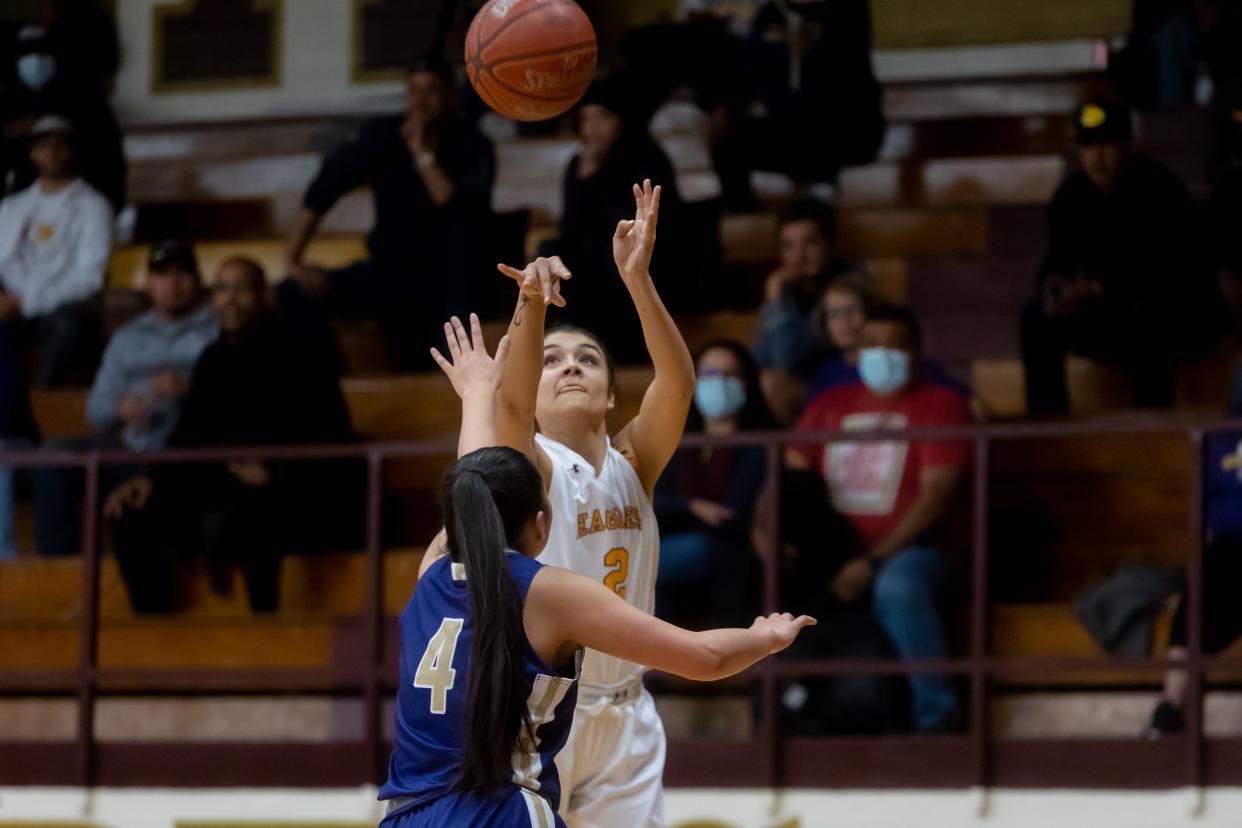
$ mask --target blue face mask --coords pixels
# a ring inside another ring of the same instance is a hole
[[[714,419],[732,416],[742,409],[746,402],[746,390],[741,378],[720,376],[705,376],[698,379],[695,390],[695,403],[702,416],[708,419]]]
[[[17,73],[22,83],[32,90],[38,91],[51,81],[56,71],[56,58],[51,55],[33,53],[24,55],[17,60]]]
[[[882,396],[890,394],[902,388],[910,381],[911,356],[906,352],[887,348],[863,348],[860,353],[858,368],[863,383],[874,393]]]

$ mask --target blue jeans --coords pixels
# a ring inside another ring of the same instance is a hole
[[[925,659],[944,658],[946,651],[943,630],[936,602],[936,588],[942,572],[940,551],[932,547],[913,546],[892,555],[879,570],[873,585],[873,611],[878,622],[885,631],[902,659]],[[929,730],[950,722],[956,710],[956,700],[950,677],[920,674],[910,677],[915,726],[920,730]]]

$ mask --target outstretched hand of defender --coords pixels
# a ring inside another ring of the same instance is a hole
[[[446,344],[451,360],[447,358],[436,348],[431,348],[431,355],[450,380],[456,393],[464,400],[469,395],[478,393],[493,394],[501,381],[509,348],[509,337],[504,335],[498,344],[494,357],[488,355],[479,318],[473,312],[470,316],[471,331],[467,332],[461,320],[455,316],[444,325]]]
[[[522,270],[500,263],[496,266],[501,273],[517,282],[522,291],[523,296],[532,301],[565,308],[566,303],[560,292],[560,282],[573,278],[572,274],[558,256],[539,257]]]
[[[620,274],[624,280],[647,277],[656,239],[656,233],[662,189],[659,185],[654,187],[648,178],[640,187],[636,183],[633,187],[636,203],[635,219],[622,221],[618,224],[613,240],[614,259]]]
[[[803,615],[796,618],[788,613],[774,613],[765,617],[761,616],[756,618],[750,629],[765,632],[772,636],[773,642],[769,654],[779,653],[790,646],[804,627],[817,625],[816,619],[809,616]]]

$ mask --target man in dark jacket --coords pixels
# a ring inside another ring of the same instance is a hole
[[[290,234],[287,253],[288,280],[280,285],[277,301],[292,324],[327,351],[330,359],[340,360],[329,323],[334,318],[378,319],[384,326],[393,369],[416,370],[432,365],[427,353],[445,317],[465,313],[473,249],[484,238],[495,169],[491,142],[471,125],[452,117],[453,82],[451,68],[443,58],[431,55],[415,61],[408,76],[405,114],[378,118],[366,124],[356,139],[330,153],[305,194],[304,203]],[[364,185],[372,188],[376,222],[368,237],[370,259],[330,272],[305,261],[305,252],[325,213],[345,194]]]
[[[1081,167],[1062,182],[1049,208],[1046,252],[1037,295],[1022,312],[1021,333],[1028,411],[1033,414],[1059,414],[1069,410],[1065,365],[1067,352],[1122,365],[1129,374],[1136,406],[1165,407],[1173,405],[1177,362],[1208,346],[1221,327],[1224,313],[1205,261],[1205,247],[1197,236],[1195,205],[1185,185],[1167,167],[1133,149],[1130,112],[1114,101],[1098,100],[1083,104],[1075,114]]]
[[[116,551],[136,612],[164,612],[176,608],[176,552],[201,552],[207,559],[215,588],[226,592],[231,581],[228,563],[241,563],[252,607],[256,611],[271,611],[277,608],[279,566],[283,552],[343,542],[342,534],[319,517],[359,518],[351,492],[358,492],[336,462],[279,462],[241,461],[220,465],[189,464],[157,467],[147,475],[133,479],[107,499],[104,512],[115,521]],[[348,412],[333,370],[306,358],[300,342],[267,305],[264,271],[250,259],[234,258],[221,265],[214,288],[214,303],[221,330],[221,338],[204,351],[195,367],[180,418],[167,445],[181,447],[338,443],[351,439]]]

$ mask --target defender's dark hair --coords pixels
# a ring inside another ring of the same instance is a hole
[[[806,221],[814,222],[820,229],[826,239],[834,241],[837,237],[837,223],[836,214],[831,205],[814,198],[806,198],[792,201],[780,214],[778,218],[778,227],[782,228],[790,224]]]
[[[615,392],[616,384],[616,364],[611,352],[599,335],[585,328],[570,324],[557,324],[547,329],[545,333],[545,341],[548,336],[557,333],[565,333],[581,335],[589,339],[600,349],[606,364],[610,392]]]
[[[746,402],[737,415],[737,427],[739,431],[762,430],[776,427],[775,419],[768,406],[760,384],[759,369],[748,348],[736,339],[718,338],[708,342],[698,349],[694,357],[695,366],[709,350],[718,349],[730,352],[737,361],[741,369],[741,377],[746,393]],[[692,405],[688,415],[686,432],[701,432],[703,428],[703,417],[696,405]]]
[[[527,701],[520,684],[519,664],[523,646],[521,603],[506,560],[507,550],[514,547],[526,522],[545,507],[543,480],[534,465],[521,453],[506,447],[489,447],[465,455],[446,475],[442,491],[442,507],[446,522],[448,548],[451,560],[464,566],[470,599],[473,634],[466,733],[459,786],[463,789],[493,789],[509,783],[513,776],[512,757],[518,747],[533,736]]]
[[[913,347],[917,350],[922,350],[922,327],[917,317],[909,308],[896,304],[886,303],[875,306],[868,311],[867,322],[881,322],[901,324],[905,326],[910,336]]]

